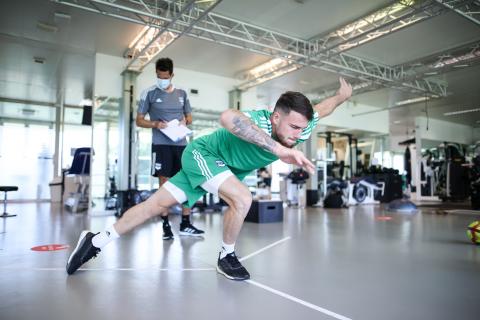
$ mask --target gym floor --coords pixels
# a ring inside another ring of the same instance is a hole
[[[175,236],[174,241],[163,241],[160,219],[149,222],[104,248],[99,257],[89,262],[72,276],[67,276],[64,267],[82,229],[100,231],[115,221],[115,217],[97,212],[91,216],[62,212],[60,206],[48,203],[32,204],[8,203],[8,211],[19,216],[0,220],[0,316],[1,320],[20,319],[251,319],[426,319],[477,319],[480,296],[480,246],[472,245],[466,236],[466,225],[480,218],[480,214],[440,211],[430,207],[415,214],[390,213],[377,205],[352,207],[348,209],[286,208],[283,223],[257,224],[245,223],[235,250],[253,277],[247,282],[234,282],[216,273],[215,266],[222,233],[222,213],[193,214],[194,224],[206,231],[205,238],[178,237],[179,216],[170,216]],[[49,244],[68,244],[71,248],[55,251],[31,251],[32,247]]]

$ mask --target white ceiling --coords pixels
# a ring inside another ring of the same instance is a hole
[[[320,1],[316,0],[264,0],[260,1],[256,0],[227,0],[222,2],[215,8],[215,12],[244,22],[303,39],[308,39],[335,29],[349,22],[387,5],[394,1],[384,0],[370,0],[366,1],[350,0],[324,0]]]
[[[58,4],[48,0],[11,0],[0,2],[0,97],[54,102],[58,100],[57,94],[61,86],[65,87],[65,103],[76,104],[84,97],[91,95],[93,83],[94,56],[96,52],[122,57],[128,44],[143,26]],[[316,0],[224,0],[214,9],[216,13],[299,38],[306,39],[324,34],[379,8],[386,6],[393,1]],[[356,48],[348,53],[366,59],[391,65],[413,61],[473,41],[480,41],[480,27],[455,13],[451,12],[414,25]],[[184,36],[163,51],[162,55],[174,57],[176,66],[227,77],[236,77],[242,72],[271,58],[243,50]],[[445,99],[429,102],[431,111],[430,116],[442,119],[444,112],[467,106],[480,107],[480,97],[478,87],[480,80],[480,68],[476,66],[450,72],[442,76],[449,84],[448,90],[451,95]],[[304,68],[258,86],[258,94],[264,96],[274,96],[285,90],[295,90],[310,93],[319,88],[336,85],[338,76],[332,73],[310,68]],[[382,108],[388,106],[392,91],[384,89],[355,96],[353,100]],[[395,110],[394,117],[412,117],[421,113],[422,103]],[[471,114],[445,119],[476,126],[477,115]],[[58,32],[47,32],[36,27],[38,22],[56,25]],[[72,19],[55,18],[54,12],[68,13]],[[45,57],[45,63],[39,64],[33,62],[33,57]]]
[[[354,49],[349,52],[350,54],[377,62],[393,66],[406,63],[412,61],[468,43],[475,41],[480,39],[480,26],[475,24],[455,13],[449,12],[405,28]]]

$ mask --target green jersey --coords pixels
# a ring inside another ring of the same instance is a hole
[[[204,136],[192,142],[199,147],[209,152],[213,155],[221,159],[231,169],[234,174],[244,172],[250,172],[278,160],[277,156],[252,143],[246,141],[238,137],[231,133],[226,129],[222,128],[207,136]],[[265,110],[247,111],[243,113],[257,126],[270,136],[272,136],[272,126],[270,118],[272,112]],[[316,111],[314,116],[302,133],[296,144],[303,142],[309,138],[319,119]]]

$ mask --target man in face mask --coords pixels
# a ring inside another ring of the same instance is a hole
[[[152,175],[159,178],[159,186],[161,187],[168,179],[176,174],[181,168],[181,157],[187,143],[185,138],[179,141],[173,141],[159,130],[167,127],[167,123],[172,120],[177,119],[184,125],[192,124],[191,107],[186,92],[183,90],[175,88],[172,83],[173,73],[173,61],[169,58],[160,58],[156,63],[156,73],[157,79],[155,85],[143,91],[141,95],[136,118],[136,125],[145,128],[152,128],[152,167],[151,171]],[[195,236],[202,236],[204,232],[193,226],[190,221],[190,208],[182,208],[182,221],[180,225],[180,235]],[[163,240],[173,240],[173,234],[168,219],[168,212],[161,216],[163,220]],[[146,114],[149,114],[150,120],[145,119]]]

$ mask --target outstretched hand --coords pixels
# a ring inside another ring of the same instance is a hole
[[[344,101],[350,98],[353,90],[351,85],[342,77],[339,78],[340,86],[340,87],[337,92],[337,95]]]
[[[309,161],[301,151],[284,147],[281,147],[277,155],[279,159],[286,163],[291,164],[297,165],[303,168],[312,174],[315,172],[315,167],[311,161]]]

